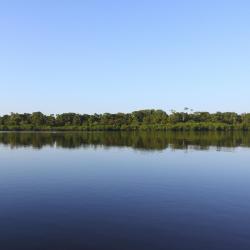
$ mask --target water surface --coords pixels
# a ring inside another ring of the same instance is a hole
[[[17,249],[51,249],[56,250],[71,249],[145,249],[197,250],[216,249],[250,250],[250,133],[147,133],[97,132],[95,133],[0,133],[0,249],[8,250]]]

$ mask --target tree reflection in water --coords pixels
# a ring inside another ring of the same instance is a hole
[[[201,133],[193,132],[85,132],[81,133],[75,132],[52,133],[48,132],[0,132],[0,144],[10,146],[11,148],[24,147],[31,147],[39,149],[45,146],[49,146],[65,148],[76,148],[94,146],[103,146],[108,147],[112,146],[119,147],[129,147],[142,150],[163,150],[167,148],[174,149],[188,149],[192,148],[194,149],[205,150],[212,146],[220,150],[224,148],[246,147],[250,147],[250,133],[245,132],[199,132]]]

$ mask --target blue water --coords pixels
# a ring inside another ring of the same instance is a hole
[[[14,146],[9,143],[0,143],[0,249],[6,250],[33,249],[71,250],[78,249],[102,249],[131,250],[135,249],[206,250],[250,250],[250,147],[243,146],[224,147],[219,150],[213,145],[202,150],[189,146],[184,149],[174,149],[170,146],[160,150],[143,150],[128,146],[86,145],[72,148],[68,147],[59,147],[56,143],[43,145],[40,149],[27,145]]]

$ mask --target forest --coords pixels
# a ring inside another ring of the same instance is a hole
[[[118,113],[114,114],[108,113],[91,115],[87,114],[67,113],[46,115],[40,112],[26,113],[21,114],[17,113],[13,113],[0,116],[0,130],[3,131],[122,131],[157,130],[190,131],[219,131],[242,130],[246,131],[250,130],[250,113],[238,114],[234,112],[218,112],[214,113],[204,112],[194,112],[186,109],[182,112],[171,111],[171,113],[168,113],[162,110],[146,109],[148,110],[141,110],[128,113]]]

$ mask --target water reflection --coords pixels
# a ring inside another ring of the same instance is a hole
[[[74,148],[94,146],[94,147],[103,146],[108,147],[112,146],[121,147],[129,147],[142,150],[163,150],[167,148],[176,149],[186,149],[207,150],[211,147],[216,147],[217,150],[221,150],[226,148],[245,147],[250,147],[250,133],[244,132],[199,132],[201,133],[193,132],[94,132],[74,133],[70,132],[58,133],[36,132],[32,133],[28,132],[0,132],[0,144],[10,146],[11,148],[26,147],[30,147],[40,149],[45,146],[68,148]]]

